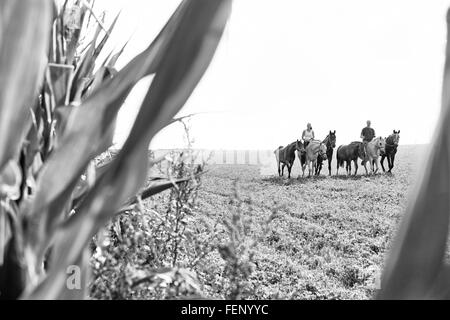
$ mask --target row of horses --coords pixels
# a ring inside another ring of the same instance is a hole
[[[337,169],[336,174],[339,175],[339,168],[345,166],[347,175],[350,175],[352,170],[351,165],[353,161],[355,169],[353,174],[357,175],[359,158],[368,176],[369,172],[367,165],[368,162],[370,166],[370,171],[373,175],[379,171],[379,157],[381,157],[381,166],[384,172],[386,171],[384,165],[384,160],[387,159],[388,163],[388,172],[390,173],[394,166],[394,162],[400,136],[400,131],[393,130],[393,133],[386,138],[376,137],[369,142],[364,146],[363,142],[354,141],[347,145],[343,145],[339,146],[336,152]],[[336,131],[330,131],[324,140],[311,140],[307,146],[301,141],[297,140],[293,142],[285,147],[281,146],[274,151],[277,163],[279,176],[283,176],[285,167],[288,169],[288,178],[290,178],[292,167],[294,163],[296,155],[300,161],[303,177],[305,174],[306,167],[308,167],[308,176],[315,175],[319,175],[322,169],[323,161],[327,160],[329,175],[331,175],[331,167],[334,150],[336,146]]]

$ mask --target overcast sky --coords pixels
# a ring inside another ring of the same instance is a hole
[[[195,139],[194,147],[216,149],[271,149],[298,139],[307,122],[311,122],[317,138],[324,138],[329,130],[336,130],[338,146],[358,139],[367,118],[371,120],[377,135],[387,136],[394,129],[401,130],[401,144],[427,143],[431,137],[440,106],[441,84],[446,32],[445,16],[450,0],[372,0],[235,0],[230,21],[212,64],[180,115],[205,111],[191,120],[192,134]],[[110,18],[122,7],[122,13],[110,44],[119,46],[132,35],[132,39],[119,63],[119,68],[145,48],[155,36],[180,1],[176,0],[97,0],[99,7],[105,7]],[[149,83],[148,79],[141,82],[132,93],[120,113],[115,140],[118,145],[124,140],[135,116],[139,102]],[[184,141],[181,124],[175,124],[160,133],[151,144],[151,148],[170,148],[183,146]]]

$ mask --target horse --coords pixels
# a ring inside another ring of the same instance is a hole
[[[335,148],[336,144],[336,130],[332,131],[330,130],[328,135],[327,136],[322,142],[326,145],[327,149],[326,154],[328,161],[329,176],[330,174],[331,176],[331,165],[333,153],[333,149]],[[322,164],[323,160],[324,160],[320,154],[319,155],[317,159],[317,163],[316,167],[315,172],[316,175],[320,175],[320,172],[322,168]]]
[[[346,161],[346,171],[348,175],[351,175],[351,162],[353,161],[355,166],[355,170],[354,175],[356,175],[358,170],[358,166],[357,162],[359,157],[363,161],[365,158],[365,152],[363,143],[358,141],[354,141],[347,145],[343,145],[339,146],[336,153],[337,167],[336,175],[340,174],[339,173],[339,167],[343,167]],[[367,175],[367,169],[365,166],[366,173]]]
[[[395,131],[397,130],[393,130],[393,134],[392,134],[386,138],[385,151],[384,153],[381,153],[381,159],[380,161],[383,172],[386,172],[385,168],[383,163],[385,158],[387,158],[389,170],[387,171],[390,173],[394,166],[395,155],[397,152],[397,148],[399,143],[400,135],[399,137],[400,131],[401,130]]]
[[[371,141],[366,144],[365,153],[365,158],[362,163],[366,169],[366,173],[367,173],[366,162],[368,161],[370,164],[372,174],[376,174],[379,168],[378,163],[378,158],[380,154],[385,152],[385,143],[386,145],[385,138],[384,140],[381,136],[376,138],[375,138]]]
[[[280,177],[284,175],[284,169],[286,165],[288,168],[288,178],[290,178],[291,171],[295,158],[295,151],[300,152],[304,151],[303,143],[298,140],[294,142],[285,147],[281,146],[274,151],[277,163],[278,173]],[[282,162],[282,168],[279,167]]]
[[[327,159],[327,148],[325,144],[319,140],[311,140],[303,152],[298,152],[298,156],[300,160],[302,168],[302,176],[304,176],[306,165],[308,165],[309,173],[309,177],[317,165],[317,159],[319,155],[325,160]]]

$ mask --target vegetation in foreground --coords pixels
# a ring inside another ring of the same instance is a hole
[[[141,211],[125,213],[119,218],[129,236],[118,246],[112,243],[94,259],[94,270],[106,267],[111,273],[103,273],[104,281],[97,277],[90,295],[96,298],[148,299],[193,296],[216,298],[279,299],[371,299],[377,289],[379,276],[397,224],[406,204],[408,189],[414,183],[422,147],[400,146],[394,175],[380,174],[375,176],[337,177],[322,176],[308,179],[283,179],[276,176],[261,176],[257,166],[243,165],[226,165],[206,166],[206,172],[182,206],[189,208],[182,217],[183,231],[161,230],[154,219],[174,219],[168,205],[176,189],[162,193],[143,203]],[[135,282],[139,276],[149,279],[149,269],[170,267],[177,267],[178,274],[170,273],[154,281]],[[177,250],[166,241],[170,232],[181,239]],[[117,288],[117,279],[128,275],[128,283],[123,279],[123,288]],[[114,234],[114,223],[111,223],[109,235]],[[179,252],[175,264],[173,258],[174,250]]]
[[[156,133],[175,121],[174,117],[184,105],[211,62],[231,11],[231,0],[183,0],[148,47],[132,59],[119,71],[113,67],[127,44],[99,59],[119,15],[105,29],[103,13],[99,16],[93,11],[94,1],[5,0],[0,3],[1,10],[0,49],[0,90],[0,299],[82,299],[86,297],[91,272],[89,262],[91,255],[88,246],[101,228],[118,214],[137,204],[141,200],[185,181],[160,176],[150,177],[151,185],[146,189],[139,191],[146,181],[145,172],[158,161],[149,162],[147,157],[148,145]],[[112,145],[117,115],[125,100],[139,80],[151,74],[153,79],[137,109],[138,113],[120,152],[107,166],[95,167],[96,158]]]

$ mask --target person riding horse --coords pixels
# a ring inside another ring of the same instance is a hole
[[[367,153],[367,148],[366,150],[367,144],[368,142],[372,141],[375,136],[375,131],[371,126],[371,121],[369,120],[367,120],[366,124],[368,125],[361,130],[361,136],[364,148],[364,152]]]
[[[305,149],[307,147],[311,140],[313,140],[315,136],[310,123],[307,124],[307,129],[303,130],[302,137],[303,143]]]

